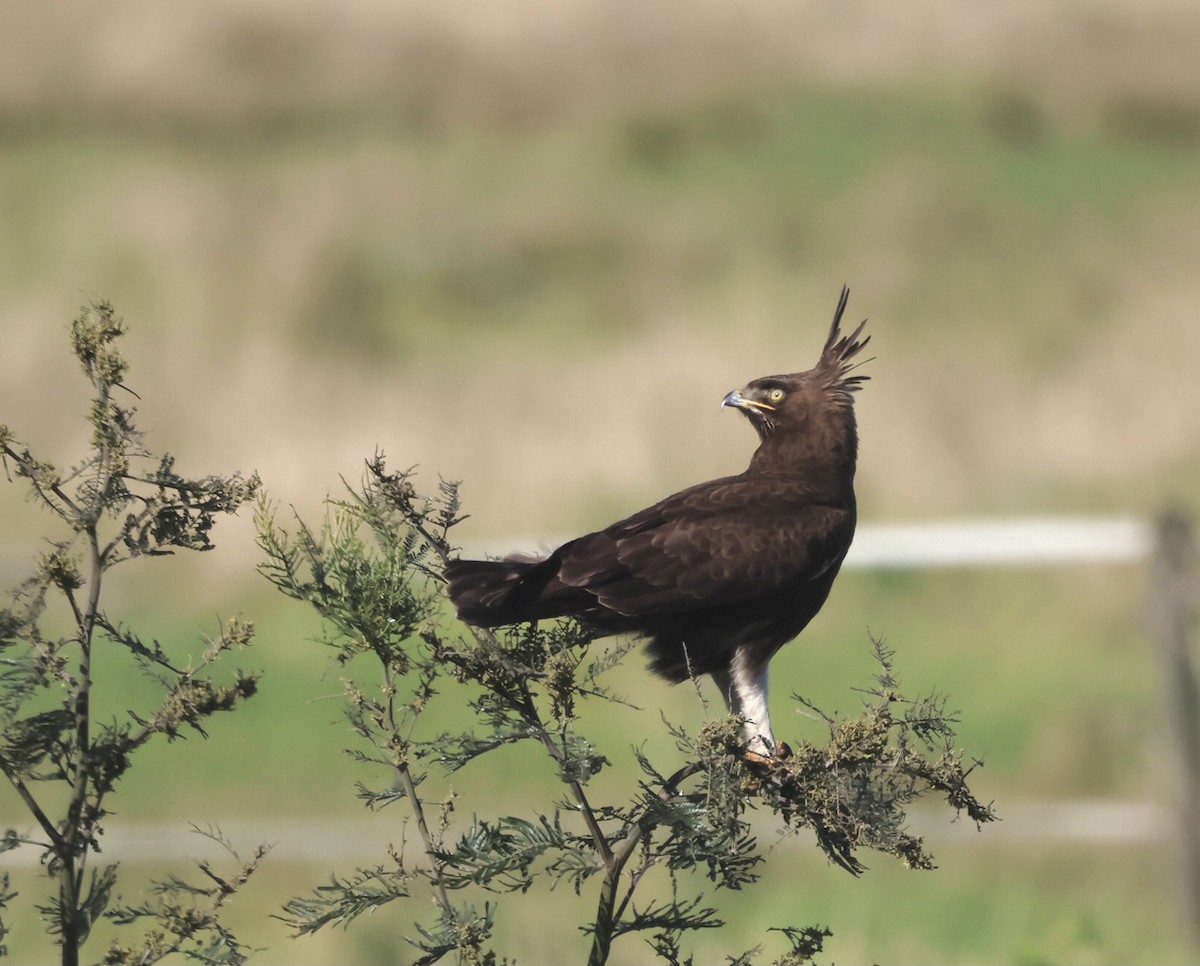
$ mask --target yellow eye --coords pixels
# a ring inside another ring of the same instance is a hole
[[[770,391],[767,398],[773,403],[778,403],[784,398],[785,392],[780,388],[775,388]]]

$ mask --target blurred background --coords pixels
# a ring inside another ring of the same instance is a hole
[[[226,0],[183,6],[132,0],[69,2],[6,9],[0,51],[0,418],[41,457],[71,464],[87,440],[85,387],[67,350],[68,322],[90,298],[111,298],[131,329],[124,346],[150,447],[175,453],[185,474],[259,471],[272,498],[309,516],[379,447],[395,465],[463,481],[467,547],[528,546],[597,527],[695,481],[742,470],[755,442],[743,419],[717,410],[724,393],[758,376],[811,366],[844,282],[854,320],[869,316],[875,357],[860,398],[859,511],[864,524],[1040,516],[1154,517],[1170,507],[1200,510],[1200,70],[1200,7],[1183,0],[911,4],[596,0],[422,3]],[[767,883],[723,907],[731,926],[697,945],[697,961],[719,962],[761,941],[768,925],[828,923],[835,962],[1194,962],[1168,817],[1173,781],[1163,678],[1145,616],[1152,590],[1142,563],[1082,563],[1069,566],[846,571],[820,619],[773,666],[781,737],[821,736],[786,698],[799,690],[829,710],[854,711],[872,667],[867,628],[896,647],[902,683],[949,692],[966,750],[987,760],[976,789],[1011,822],[977,835],[940,811],[921,817],[941,870],[908,874],[880,857],[858,882],[798,845],[771,857]],[[250,520],[218,530],[216,554],[136,565],[113,580],[111,607],[182,653],[235,610],[258,622],[263,693],[203,742],[147,752],[114,802],[113,830],[214,822],[282,843],[236,909],[260,963],[405,962],[403,911],[388,909],[350,930],[294,941],[268,915],[289,897],[380,858],[401,817],[364,812],[353,799],[360,773],[340,756],[339,685],[307,617],[258,578]],[[53,522],[4,483],[0,572],[7,587],[21,580]],[[545,935],[515,922],[501,946],[523,962],[576,961],[585,947],[574,930]],[[633,658],[623,686],[633,699],[694,727],[704,714],[693,694],[649,680]],[[31,909],[43,882],[18,869],[26,914],[10,944],[19,963],[52,959]],[[125,858],[127,895],[174,856],[166,845]],[[610,758],[652,729],[643,716],[612,722]],[[142,681],[113,681],[113,714],[152,693]],[[486,776],[498,801],[523,806],[500,770]],[[5,791],[2,824],[25,821]],[[632,939],[618,961],[645,959]],[[563,896],[563,922],[584,918]]]

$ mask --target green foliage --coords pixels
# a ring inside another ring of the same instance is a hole
[[[11,878],[7,872],[2,872],[0,876],[0,910],[7,908],[8,903],[15,899],[18,894],[10,889]],[[7,956],[8,950],[4,941],[10,930],[0,917],[0,957]],[[6,851],[15,846],[11,836],[7,835],[0,845],[0,852]]]
[[[269,850],[260,845],[251,859],[244,861],[217,830],[203,830],[193,827],[196,832],[218,843],[236,863],[234,876],[222,876],[207,862],[199,861],[196,866],[203,877],[198,885],[174,876],[155,883],[150,896],[137,905],[112,905],[103,914],[118,925],[149,924],[144,937],[136,946],[126,946],[116,940],[111,943],[102,962],[103,966],[149,966],[179,952],[197,963],[242,965],[250,953],[221,922],[220,915],[225,903],[244,886]]]
[[[102,586],[113,567],[140,558],[211,548],[210,532],[220,515],[232,513],[258,493],[257,476],[187,478],[177,473],[170,455],[154,456],[145,449],[128,400],[138,397],[122,383],[128,367],[115,342],[125,330],[108,302],[98,302],[83,310],[71,327],[72,348],[94,392],[87,417],[92,429],[90,451],[79,464],[65,471],[37,457],[6,427],[0,427],[0,456],[8,476],[26,481],[34,501],[52,512],[63,532],[36,561],[33,574],[12,591],[0,614],[0,769],[15,789],[37,829],[29,834],[7,829],[3,848],[30,845],[43,851],[45,872],[56,880],[55,892],[38,908],[62,951],[62,963],[74,963],[93,926],[104,917],[124,926],[149,917],[156,925],[137,946],[114,945],[105,963],[150,963],[178,950],[201,962],[237,963],[245,959],[240,948],[216,920],[220,905],[250,876],[258,857],[228,882],[199,866],[213,884],[206,893],[173,879],[159,887],[159,899],[138,907],[111,907],[117,866],[90,867],[92,856],[99,854],[108,798],[130,767],[133,754],[159,735],[169,741],[190,730],[206,737],[206,721],[218,712],[231,711],[257,691],[258,676],[238,671],[233,683],[221,683],[211,675],[218,661],[253,642],[254,626],[239,618],[228,621],[195,662],[180,663],[157,641],[147,643],[102,607]],[[95,646],[124,652],[134,668],[160,682],[164,696],[156,709],[104,723],[94,717],[92,660]],[[205,913],[179,902],[180,896],[207,895],[215,900]],[[0,908],[11,897],[0,887]],[[66,802],[56,815],[53,803]]]
[[[976,799],[967,785],[967,776],[980,762],[967,766],[953,744],[955,717],[945,711],[945,698],[934,694],[911,703],[903,698],[893,672],[893,654],[880,640],[873,640],[875,656],[882,668],[875,685],[866,690],[865,712],[859,717],[839,720],[825,714],[798,695],[792,696],[827,721],[831,741],[825,748],[806,743],[778,764],[754,791],[790,825],[813,829],[822,850],[836,863],[856,875],[865,868],[853,853],[862,846],[895,856],[912,869],[931,869],[936,866],[920,839],[905,831],[905,806],[927,792],[941,793],[950,805],[979,825],[995,820],[994,810]]]
[[[583,628],[569,621],[488,631],[445,621],[443,568],[453,551],[449,532],[463,519],[455,485],[443,482],[433,498],[418,495],[410,472],[391,473],[379,454],[368,462],[363,484],[332,501],[319,531],[296,518],[293,533],[278,524],[274,508],[260,499],[258,521],[264,575],[285,594],[313,605],[325,622],[324,642],[345,674],[346,716],[359,742],[347,752],[386,782],[382,787],[359,786],[359,797],[372,809],[402,802],[419,832],[419,846],[393,845],[391,863],[332,880],[309,896],[287,902],[281,917],[299,935],[350,922],[395,900],[429,897],[438,908],[436,920],[409,937],[426,965],[452,955],[463,963],[496,963],[491,934],[498,906],[457,900],[457,895],[520,894],[565,883],[595,906],[580,928],[591,937],[590,964],[607,962],[613,942],[631,934],[642,935],[661,962],[684,963],[683,940],[688,933],[724,925],[704,888],[737,890],[754,884],[763,860],[747,815],[754,809],[768,809],[791,831],[810,829],[829,860],[856,874],[864,868],[856,853],[865,847],[896,856],[913,868],[933,867],[921,841],[905,832],[904,805],[932,790],[980,824],[995,816],[971,794],[942,698],[906,701],[893,677],[891,652],[875,644],[881,671],[858,718],[823,717],[831,731],[827,746],[806,743],[785,757],[767,759],[747,754],[741,721],[732,717],[707,724],[696,737],[672,727],[680,756],[665,769],[634,748],[626,801],[602,803],[593,793],[594,779],[615,764],[582,730],[585,714],[603,714],[603,703],[620,701],[604,677],[631,649],[630,642],[592,642]],[[475,814],[466,825],[451,823],[460,791],[485,806],[487,797],[471,786],[471,765],[482,756],[518,744],[550,761],[564,792],[560,802],[531,802],[526,816]],[[775,964],[809,963],[820,951],[828,930],[788,925],[774,932],[786,946]],[[441,702],[472,726],[452,733],[435,728],[426,713]],[[748,965],[761,948],[729,960]]]

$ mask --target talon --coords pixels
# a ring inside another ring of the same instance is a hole
[[[747,750],[743,754],[743,760],[749,765],[773,771],[779,771],[783,769],[784,763],[792,754],[791,749],[785,744],[779,742],[774,753],[770,754]]]

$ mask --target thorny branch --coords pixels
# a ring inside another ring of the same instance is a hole
[[[597,647],[584,628],[569,622],[491,630],[444,624],[444,566],[452,558],[451,529],[463,519],[456,485],[442,482],[435,497],[419,496],[411,472],[391,473],[378,453],[368,462],[362,486],[329,503],[329,516],[318,531],[296,518],[294,537],[277,523],[274,508],[260,500],[257,522],[265,576],[286,594],[316,607],[337,666],[349,672],[369,653],[382,673],[374,686],[360,675],[347,683],[348,717],[367,750],[351,749],[353,758],[391,772],[390,787],[359,791],[371,808],[407,799],[420,834],[421,854],[414,862],[393,845],[394,866],[363,870],[286,904],[282,918],[301,934],[334,922],[346,926],[364,911],[412,895],[416,880],[425,880],[440,911],[434,926],[414,925],[413,942],[426,965],[452,954],[467,963],[497,963],[489,946],[495,906],[453,902],[450,894],[469,889],[522,894],[541,880],[570,882],[577,893],[598,876],[595,911],[583,929],[592,936],[589,966],[606,963],[615,939],[640,932],[663,962],[679,962],[681,935],[721,924],[713,909],[682,891],[707,878],[712,887],[737,889],[755,882],[762,857],[750,832],[748,810],[769,808],[789,829],[812,829],[829,860],[857,874],[863,868],[856,851],[868,848],[895,855],[916,869],[933,865],[920,840],[905,833],[904,805],[934,790],[980,824],[994,817],[965,784],[969,772],[952,746],[954,720],[937,698],[907,703],[892,676],[891,653],[879,642],[874,649],[883,671],[866,696],[863,715],[841,720],[821,715],[831,731],[828,744],[802,742],[790,757],[770,762],[747,760],[741,723],[734,718],[711,722],[696,737],[672,728],[682,759],[666,774],[635,749],[642,777],[631,801],[600,804],[587,785],[612,763],[580,732],[581,708],[619,699],[600,679],[626,655],[630,645],[617,642],[588,664],[584,656]],[[448,815],[458,794],[445,780],[487,753],[517,745],[538,748],[552,761],[568,799],[550,808],[532,803],[534,817],[475,818],[452,838]],[[819,954],[827,929],[787,926],[776,932],[790,946],[775,963],[800,964]],[[474,715],[476,726],[460,733],[439,732],[424,714],[439,705]],[[427,821],[427,806],[442,798],[442,820],[436,828]],[[636,898],[649,888],[658,898],[639,905]],[[749,965],[751,953],[729,961]]]
[[[219,515],[233,512],[257,493],[259,479],[236,476],[189,480],[175,473],[171,456],[154,457],[145,450],[131,409],[117,402],[118,389],[137,399],[122,383],[128,366],[116,345],[125,328],[106,301],[85,308],[71,327],[72,348],[92,387],[90,452],[77,466],[65,472],[33,455],[6,426],[0,426],[0,456],[8,480],[25,480],[34,502],[50,509],[69,531],[38,560],[35,574],[14,590],[0,615],[0,767],[41,832],[47,873],[56,880],[55,893],[41,910],[66,964],[75,964],[93,925],[103,916],[114,917],[109,901],[117,879],[115,866],[90,869],[107,812],[107,799],[130,766],[131,755],[158,734],[173,739],[185,725],[204,735],[203,721],[216,712],[230,710],[257,691],[257,676],[239,674],[232,685],[220,685],[201,674],[220,656],[251,643],[254,628],[244,621],[229,621],[197,669],[177,668],[157,642],[153,650],[102,612],[101,601],[109,573],[116,564],[136,558],[211,547],[208,534]],[[129,711],[129,721],[99,724],[92,713],[94,649],[111,644],[126,652],[142,670],[155,669],[166,692],[161,706],[146,718]],[[213,918],[181,935],[165,913],[155,916],[154,935],[172,935],[193,953],[206,933],[217,931],[224,951],[207,952],[209,962],[242,962],[244,953]],[[68,633],[50,637],[42,628],[57,603],[65,610]],[[125,959],[106,958],[106,962],[152,963],[160,957],[142,943]],[[10,828],[4,842],[30,841]],[[41,795],[33,790],[39,782],[60,790]],[[65,801],[57,818],[50,803]]]

